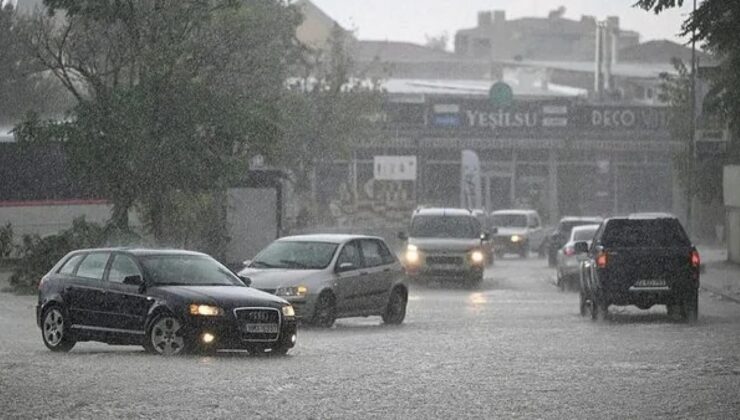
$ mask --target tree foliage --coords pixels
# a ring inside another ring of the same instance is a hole
[[[740,2],[736,1],[714,0],[706,0],[699,3],[697,10],[691,14],[682,27],[682,35],[687,36],[692,40],[702,44],[704,48],[714,54],[719,61],[718,69],[711,78],[714,108],[712,111],[718,113],[729,123],[734,135],[734,140],[730,146],[727,158],[734,162],[740,162],[740,145],[738,141],[740,137],[740,74],[737,70],[740,66],[740,31],[738,31],[738,22],[740,22]],[[684,0],[640,0],[635,5],[644,9],[659,13],[667,9],[684,5]]]
[[[284,93],[284,81],[295,50],[294,34],[299,18],[294,8],[281,0],[133,0],[129,1],[45,0],[49,13],[37,14],[27,23],[26,38],[38,62],[55,75],[78,101],[66,121],[46,122],[30,119],[15,131],[21,140],[34,141],[51,138],[63,141],[72,169],[83,179],[94,184],[101,194],[113,202],[115,224],[123,229],[128,225],[128,211],[136,204],[143,210],[145,220],[155,238],[165,241],[167,197],[175,192],[196,197],[202,193],[226,188],[231,180],[246,170],[249,156],[259,153],[271,155],[281,133],[276,123],[280,119],[279,105]]]

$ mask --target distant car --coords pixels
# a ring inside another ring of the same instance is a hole
[[[698,316],[698,293],[700,282],[700,257],[677,218],[660,215],[634,215],[629,217],[607,219],[600,226],[590,247],[586,241],[576,242],[575,252],[588,252],[587,257],[581,266],[580,310],[582,315],[587,314],[589,306],[593,319],[605,319],[610,305],[634,305],[641,309],[646,309],[659,304],[666,305],[670,317],[678,316],[687,321],[695,321]]]
[[[257,353],[286,354],[296,343],[296,321],[293,307],[285,300],[246,286],[240,278],[208,255],[189,251],[137,249],[92,249],[72,252],[60,260],[40,282],[36,313],[44,344],[52,351],[69,351],[78,341],[97,341],[119,345],[143,345],[149,352],[165,355],[175,355],[191,350],[244,349]]]
[[[586,253],[577,253],[575,250],[575,243],[585,241],[590,246],[599,225],[585,225],[573,227],[566,243],[557,253],[556,259],[557,263],[557,285],[562,291],[571,286],[578,286],[580,278],[580,263],[585,257]]]
[[[541,255],[545,254],[543,248],[545,236],[545,231],[542,225],[540,217],[537,211],[533,210],[500,210],[495,211],[491,215],[491,224],[497,231],[493,238],[495,252],[497,256],[503,256],[504,254],[511,253],[517,254],[523,258],[527,258],[531,250]]]
[[[295,308],[296,316],[302,321],[326,328],[331,327],[337,318],[364,316],[381,316],[385,324],[401,324],[405,318],[408,294],[403,267],[382,238],[357,235],[331,235],[327,234],[284,237],[275,241],[263,250],[251,261],[245,262],[246,267],[238,274],[250,280],[253,287],[288,300]]]
[[[464,209],[440,208],[416,209],[412,216],[409,234],[403,232],[398,236],[406,242],[403,258],[407,273],[412,278],[433,278],[459,282],[475,287],[482,282],[485,268],[489,258],[487,244],[490,240],[490,234],[483,230],[480,223],[472,211]]]
[[[560,221],[554,231],[549,236],[547,239],[547,247],[548,265],[551,267],[555,267],[557,263],[557,254],[562,248],[571,236],[571,231],[574,227],[578,226],[594,224],[600,224],[604,219],[600,217],[563,217]]]

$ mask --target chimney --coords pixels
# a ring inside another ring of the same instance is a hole
[[[494,13],[494,23],[496,24],[500,24],[506,22],[506,11],[504,10],[495,10]]]
[[[483,11],[478,13],[478,27],[488,27],[492,26],[492,13],[489,11]]]

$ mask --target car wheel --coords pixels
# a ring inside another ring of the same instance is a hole
[[[145,345],[146,350],[151,353],[166,356],[173,356],[181,354],[186,351],[187,343],[184,328],[181,322],[175,317],[167,313],[163,313],[155,317],[151,324],[147,334]]]
[[[592,300],[591,304],[592,308],[591,313],[593,320],[602,322],[606,320],[608,316],[608,308],[609,304],[603,298],[596,295]]]
[[[698,291],[693,291],[685,298],[680,307],[680,312],[682,320],[686,322],[692,323],[698,321]]]
[[[334,296],[330,293],[325,292],[320,295],[315,310],[312,323],[317,326],[323,328],[331,328],[335,322],[336,316],[336,305]]]
[[[579,307],[580,315],[584,317],[588,314],[588,301],[585,294],[583,290],[582,289],[579,293]]]
[[[402,323],[405,318],[407,305],[407,299],[406,294],[402,289],[398,288],[392,291],[385,311],[382,315],[382,319],[385,324],[392,325],[398,325]]]
[[[42,338],[46,347],[55,352],[67,352],[72,349],[76,342],[70,338],[67,330],[68,324],[62,308],[58,306],[51,306],[45,310],[42,316]]]

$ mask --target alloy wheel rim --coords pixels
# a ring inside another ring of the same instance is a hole
[[[63,316],[60,311],[56,309],[52,309],[47,314],[44,321],[44,337],[48,344],[52,346],[56,346],[60,344],[63,338],[64,324]]]
[[[159,354],[168,355],[175,355],[180,353],[184,349],[185,343],[182,331],[182,327],[177,319],[170,317],[164,317],[157,321],[152,328],[151,337],[151,343],[153,347]]]

